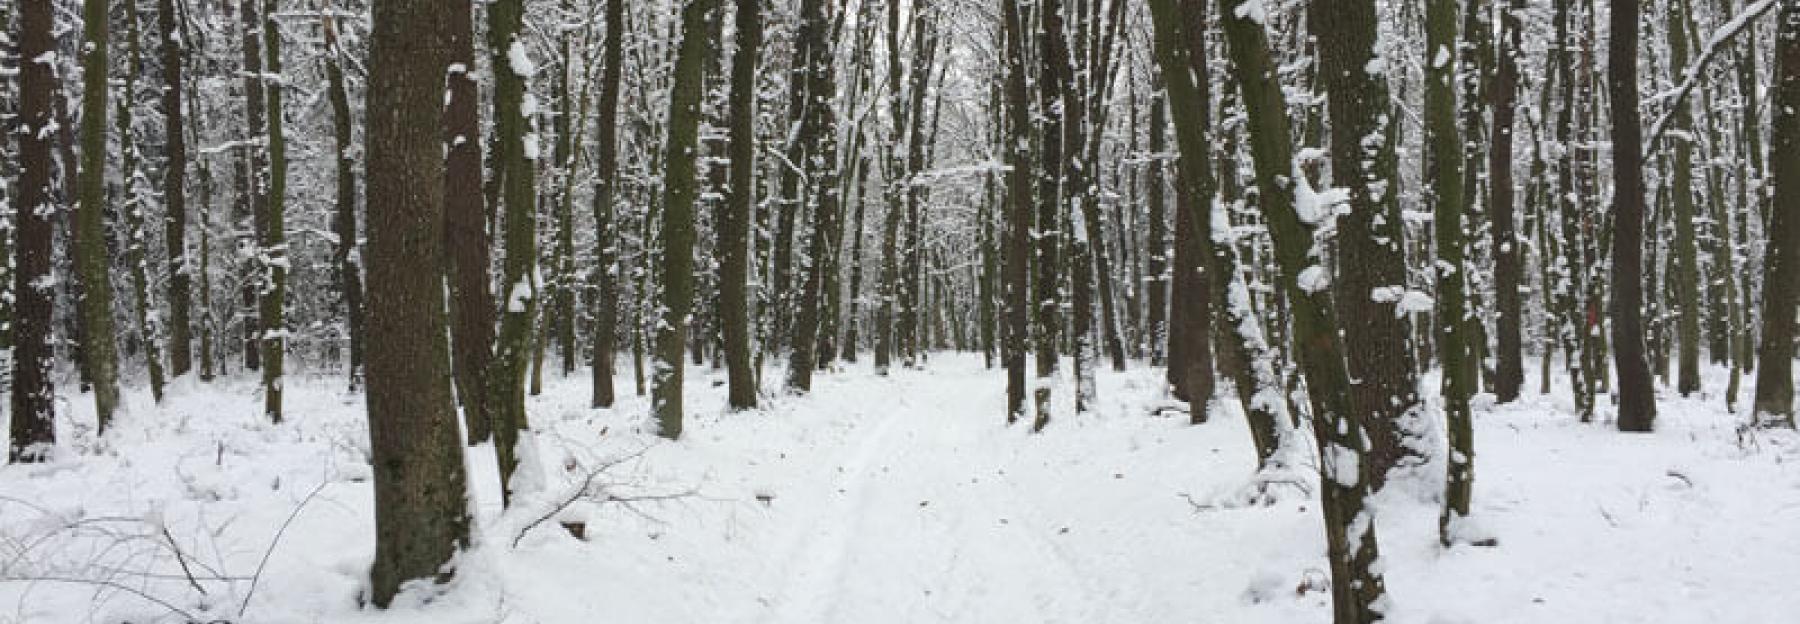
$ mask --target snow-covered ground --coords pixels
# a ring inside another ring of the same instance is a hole
[[[647,434],[646,403],[620,378],[625,400],[614,410],[588,410],[586,376],[548,379],[545,395],[530,400],[542,489],[501,514],[490,447],[470,450],[478,532],[453,585],[441,592],[412,592],[392,612],[365,611],[358,601],[374,546],[362,401],[335,378],[294,378],[288,383],[288,423],[264,425],[249,381],[177,386],[163,407],[134,389],[129,412],[103,440],[92,437],[90,397],[73,397],[55,462],[0,468],[0,622],[596,622],[1326,622],[1329,618],[1322,530],[1310,483],[1279,487],[1273,505],[1237,505],[1253,466],[1243,419],[1230,413],[1193,427],[1161,398],[1160,369],[1101,374],[1096,412],[1061,416],[1040,436],[1002,422],[1003,379],[974,356],[942,354],[921,369],[876,378],[863,366],[819,377],[811,397],[766,397],[762,411],[723,413],[722,375],[690,370],[688,435],[672,444]],[[1509,622],[1791,622],[1800,609],[1800,592],[1789,591],[1800,550],[1800,439],[1787,431],[1740,432],[1718,397],[1663,398],[1657,434],[1624,435],[1603,424],[1575,423],[1566,390],[1503,407],[1477,399],[1476,530],[1499,541],[1496,547],[1437,547],[1434,465],[1396,482],[1380,503],[1379,528],[1396,621],[1438,624]],[[586,495],[554,518],[524,531],[602,465]],[[562,521],[586,522],[585,540],[559,528]]]

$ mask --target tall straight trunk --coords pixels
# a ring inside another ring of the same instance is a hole
[[[814,214],[815,224],[810,236],[809,255],[811,261],[803,285],[793,329],[788,388],[808,392],[819,355],[820,334],[827,276],[836,272],[832,251],[836,246],[833,237],[839,226],[840,197],[838,180],[837,125],[832,100],[836,90],[832,48],[829,37],[830,15],[825,0],[803,0],[801,7],[801,22],[798,43],[801,47],[796,59],[803,67],[806,98],[800,127],[796,137],[802,159],[796,164],[803,168],[807,182],[804,195]]]
[[[1667,277],[1672,283],[1677,308],[1676,333],[1680,347],[1678,363],[1677,390],[1684,397],[1700,389],[1701,312],[1697,255],[1696,225],[1697,209],[1693,186],[1693,116],[1687,99],[1676,102],[1672,127],[1673,163],[1668,173],[1673,210],[1672,220],[1675,231],[1673,246],[1674,269]],[[1666,20],[1670,68],[1684,73],[1689,70],[1688,38],[1684,31],[1689,22],[1684,1],[1672,0],[1668,4],[1669,13]]]
[[[266,181],[267,153],[262,147],[266,141],[267,115],[262,45],[258,18],[259,0],[240,0],[239,11],[245,115],[247,123],[237,174],[239,191],[234,218],[238,249],[256,250],[260,248],[268,198]],[[247,370],[260,370],[262,364],[259,304],[264,266],[257,260],[258,254],[252,254],[241,262],[240,308],[236,315],[241,330],[243,367]]]
[[[1147,221],[1145,298],[1147,307],[1145,332],[1151,366],[1164,366],[1169,332],[1167,324],[1169,271],[1168,260],[1169,251],[1166,206],[1164,155],[1168,130],[1166,98],[1158,93],[1153,95],[1150,106],[1148,148],[1151,155],[1147,163],[1146,187]],[[1161,82],[1158,78],[1153,89],[1161,90]]]
[[[1639,0],[1612,0],[1609,87],[1613,127],[1615,203],[1612,248],[1612,346],[1618,378],[1619,405],[1618,424],[1621,431],[1649,431],[1653,427],[1656,411],[1653,382],[1645,353],[1642,325],[1642,262],[1645,205],[1640,117],[1637,75]]]
[[[695,151],[697,147],[704,62],[712,43],[707,24],[712,18],[718,0],[691,0],[682,10],[682,36],[675,60],[670,99],[664,169],[662,219],[662,320],[656,327],[652,401],[660,436],[677,440],[682,432],[682,391],[685,363],[684,358],[694,288],[693,255],[695,232],[694,204],[697,197]]]
[[[1301,275],[1323,271],[1309,255],[1313,244],[1313,225],[1324,215],[1300,213],[1296,187],[1307,183],[1296,172],[1286,104],[1260,23],[1232,13],[1232,0],[1219,1],[1239,90],[1243,95],[1260,204],[1275,246],[1281,288],[1287,292],[1292,310],[1297,359],[1305,375],[1315,421],[1312,428],[1321,460],[1321,497],[1332,577],[1334,621],[1340,624],[1376,622],[1384,618],[1387,599],[1380,567],[1375,521],[1364,506],[1371,489],[1366,457],[1369,447],[1362,434],[1376,414],[1356,411],[1349,390],[1353,384],[1345,360],[1346,343],[1334,326],[1331,289]],[[1354,31],[1372,40],[1375,28],[1373,3],[1345,1],[1332,4],[1355,5],[1332,21],[1333,31]],[[1161,39],[1164,23],[1174,21],[1167,0],[1151,0]],[[1188,79],[1164,68],[1172,93],[1177,82]],[[1334,146],[1361,155],[1362,144]],[[1385,111],[1385,102],[1377,100],[1373,111],[1370,117]],[[1173,108],[1179,116],[1184,107],[1178,101]],[[1196,158],[1184,158],[1184,162],[1202,162]],[[1358,74],[1375,79],[1359,68]]]
[[[286,340],[284,309],[287,287],[288,260],[285,233],[285,198],[287,167],[282,91],[285,78],[281,76],[281,37],[276,18],[280,0],[266,0],[262,32],[267,56],[266,102],[268,106],[268,152],[269,164],[266,212],[261,230],[259,255],[264,267],[266,281],[260,301],[262,372],[265,414],[272,422],[281,423],[283,410],[283,381]]]
[[[1354,416],[1368,428],[1369,446],[1365,467],[1371,488],[1378,490],[1385,484],[1388,472],[1401,463],[1418,459],[1411,431],[1420,403],[1410,320],[1400,307],[1407,282],[1403,220],[1399,204],[1395,117],[1384,74],[1366,71],[1367,66],[1385,67],[1386,60],[1375,47],[1377,17],[1373,0],[1341,0],[1311,5],[1308,15],[1309,28],[1318,40],[1321,83],[1329,95],[1327,111],[1332,132],[1331,159],[1334,180],[1364,180],[1365,184],[1348,184],[1348,211],[1336,218],[1339,272],[1334,283],[1338,316],[1347,350],[1349,376],[1360,381],[1348,389]]]
[[[585,78],[578,86],[575,75],[574,30],[564,27],[559,35],[561,51],[557,75],[559,105],[552,126],[556,135],[553,170],[559,174],[554,190],[555,204],[555,239],[552,256],[553,286],[551,290],[551,308],[544,343],[555,340],[560,356],[560,370],[565,377],[574,373],[576,359],[575,312],[577,285],[574,248],[574,192],[577,169],[577,153],[575,149],[582,126],[576,125],[576,120],[585,119],[591,91]],[[562,7],[565,15],[576,15],[573,0],[563,0]],[[579,108],[575,95],[581,93]],[[591,66],[585,75],[591,76]]]
[[[1097,398],[1097,389],[1093,376],[1093,361],[1096,354],[1093,342],[1094,300],[1093,254],[1089,242],[1077,236],[1072,238],[1069,251],[1071,279],[1071,321],[1070,325],[1072,366],[1074,375],[1074,410],[1078,413],[1086,413]]]
[[[495,308],[490,278],[492,239],[488,225],[491,215],[482,187],[484,182],[482,158],[478,83],[475,73],[473,2],[458,0],[450,5],[445,39],[450,60],[447,84],[448,97],[443,124],[446,144],[444,177],[445,257],[449,273],[452,365],[469,443],[483,443],[492,437],[494,426],[488,391],[495,339]]]
[[[1455,0],[1429,0],[1426,5],[1425,144],[1424,183],[1432,209],[1436,243],[1436,294],[1435,301],[1436,339],[1442,370],[1442,386],[1448,443],[1450,447],[1443,514],[1440,519],[1440,542],[1447,546],[1454,542],[1456,520],[1467,516],[1472,485],[1472,419],[1469,402],[1475,390],[1470,359],[1473,344],[1467,333],[1463,226],[1464,206],[1463,148],[1456,113],[1456,70],[1455,59],[1457,6]]]
[[[83,93],[80,125],[81,161],[77,193],[79,203],[75,226],[77,265],[83,288],[83,297],[79,303],[82,337],[88,371],[91,377],[100,432],[106,431],[119,402],[116,338],[113,317],[112,286],[104,221],[108,78],[109,21],[107,0],[85,0],[83,10],[84,31],[81,57],[83,61]]]
[[[756,373],[753,362],[749,321],[749,265],[750,221],[756,196],[755,169],[755,109],[758,55],[762,42],[761,0],[736,0],[736,47],[731,74],[730,127],[730,183],[726,201],[720,203],[717,217],[719,265],[719,308],[728,381],[728,405],[734,409],[753,409],[757,403]]]
[[[160,331],[154,320],[148,273],[148,236],[145,229],[145,214],[151,190],[142,186],[149,178],[140,170],[142,161],[133,120],[138,92],[138,78],[143,69],[139,14],[135,1],[125,4],[125,40],[126,46],[125,75],[122,81],[116,122],[121,150],[121,176],[123,180],[123,213],[127,235],[125,254],[132,295],[131,308],[137,332],[145,351],[150,387],[154,401],[161,402],[164,392],[165,376],[160,345]]]
[[[487,373],[487,406],[494,430],[495,448],[504,496],[510,503],[511,479],[518,462],[516,445],[528,422],[524,406],[526,378],[530,364],[539,297],[536,228],[536,171],[538,150],[535,131],[536,101],[527,94],[527,83],[537,69],[529,57],[522,33],[523,0],[500,0],[488,6],[488,46],[495,78],[494,129],[497,146],[496,173],[500,180],[500,197],[504,206],[504,254],[501,285],[503,292],[500,327]]]
[[[617,328],[618,230],[614,216],[618,150],[617,127],[618,123],[624,29],[623,14],[624,0],[607,0],[605,19],[607,33],[603,45],[603,72],[598,105],[596,175],[593,201],[596,221],[596,262],[593,281],[596,287],[593,300],[593,318],[592,407],[611,407],[615,399],[613,380]]]
[[[1559,78],[1558,87],[1560,104],[1557,111],[1555,143],[1560,146],[1555,184],[1553,193],[1560,221],[1559,258],[1556,263],[1557,285],[1556,311],[1563,319],[1560,332],[1576,410],[1584,422],[1591,420],[1595,403],[1591,380],[1595,371],[1588,366],[1587,355],[1590,329],[1583,297],[1588,276],[1584,268],[1579,223],[1579,205],[1575,181],[1576,159],[1572,147],[1576,141],[1577,80],[1573,72],[1571,27],[1574,20],[1568,5],[1573,0],[1555,0],[1555,12],[1554,57],[1553,68]]]
[[[864,220],[868,200],[866,190],[869,172],[874,162],[866,155],[860,155],[854,178],[856,193],[852,243],[849,252],[852,259],[850,280],[848,288],[849,298],[845,335],[843,342],[842,357],[846,362],[856,362],[861,340],[860,330],[862,326],[863,255],[866,230]]]
[[[996,328],[997,319],[996,302],[1000,255],[997,244],[995,228],[996,213],[1000,210],[1000,197],[995,173],[989,172],[985,177],[983,199],[978,209],[978,247],[980,270],[977,281],[977,315],[979,348],[982,352],[986,369],[995,368],[997,343]],[[1001,141],[995,141],[997,150],[1003,148],[998,145]],[[993,122],[997,128],[1000,122],[997,118]]]
[[[1033,431],[1040,431],[1048,424],[1051,414],[1052,387],[1058,370],[1058,343],[1061,320],[1058,292],[1061,274],[1060,253],[1063,231],[1061,223],[1064,196],[1061,184],[1065,171],[1065,92],[1068,52],[1063,27],[1061,0],[1039,0],[1040,13],[1038,94],[1037,127],[1041,141],[1037,186],[1037,211],[1033,234],[1035,240],[1033,285],[1035,370],[1037,381],[1034,396],[1036,410]]]
[[[898,249],[905,188],[907,181],[903,148],[909,112],[917,112],[906,106],[903,95],[901,49],[902,34],[900,0],[886,0],[887,17],[886,46],[888,51],[887,70],[887,98],[892,126],[884,146],[886,153],[883,177],[886,208],[881,253],[881,271],[877,291],[876,334],[874,365],[877,375],[887,375],[896,351],[895,307],[901,294],[901,269]]]
[[[1017,0],[1001,0],[1005,61],[1005,98],[1006,135],[1013,138],[1005,142],[1007,211],[1006,222],[1005,265],[1002,282],[1002,300],[1005,306],[1004,315],[1003,361],[1007,372],[1007,422],[1012,425],[1025,415],[1026,387],[1026,358],[1029,330],[1029,257],[1033,195],[1031,184],[1030,144],[1026,139],[1032,132],[1027,86],[1025,49],[1027,28]]]
[[[1795,306],[1800,296],[1800,3],[1782,2],[1779,15],[1775,48],[1776,69],[1773,93],[1769,169],[1773,191],[1769,221],[1769,238],[1765,265],[1763,320],[1753,420],[1756,424],[1794,426],[1792,363],[1794,355]]]
[[[183,41],[175,0],[157,0],[158,30],[161,39],[159,47],[162,81],[161,104],[164,115],[165,158],[162,189],[165,213],[164,234],[167,261],[170,314],[168,341],[171,378],[185,375],[192,370],[192,276],[194,268],[186,245],[187,227],[186,183],[187,173],[186,122],[183,117],[184,97],[184,66]]]
[[[353,149],[353,114],[349,106],[349,94],[342,68],[342,51],[338,44],[335,20],[328,19],[323,23],[327,48],[325,57],[328,97],[331,105],[335,154],[336,203],[331,224],[337,239],[332,250],[333,281],[343,304],[349,351],[346,369],[350,386],[354,390],[361,386],[365,351],[363,288],[358,239],[357,211],[356,159]],[[447,250],[457,249],[453,244]]]
[[[56,78],[51,64],[30,62],[20,64],[18,123],[21,131],[15,135],[19,168],[11,206],[16,221],[12,283],[14,301],[10,398],[9,462],[45,461],[55,440],[55,408],[52,369],[55,357],[51,339],[54,294],[48,285],[52,267],[53,220],[59,211],[53,200],[51,142],[56,139],[49,130],[54,121],[52,101]],[[19,59],[37,59],[55,50],[53,0],[21,0],[17,21]]]
[[[376,552],[370,575],[374,605],[388,607],[403,583],[424,577],[447,582],[457,553],[469,545],[470,522],[464,462],[456,424],[442,272],[417,268],[443,266],[444,187],[417,181],[442,179],[444,168],[442,134],[444,70],[450,57],[442,43],[449,28],[449,12],[432,0],[375,0],[372,15],[367,137],[370,277],[368,403],[371,458],[376,505]]]
[[[1525,240],[1515,225],[1516,204],[1514,194],[1513,151],[1519,76],[1518,61],[1524,50],[1522,43],[1524,0],[1500,0],[1502,16],[1495,57],[1496,71],[1491,93],[1493,112],[1489,151],[1489,207],[1492,223],[1496,317],[1496,375],[1494,386],[1497,402],[1508,403],[1518,399],[1523,383],[1522,307],[1520,289],[1523,284],[1522,249]]]

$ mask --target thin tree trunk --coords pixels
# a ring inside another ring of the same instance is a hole
[[[1518,63],[1524,49],[1522,45],[1524,0],[1500,0],[1502,17],[1497,41],[1496,72],[1492,93],[1493,113],[1489,151],[1489,208],[1492,219],[1497,342],[1495,391],[1497,403],[1507,403],[1517,400],[1524,382],[1523,361],[1521,288],[1523,277],[1521,249],[1527,239],[1518,233],[1515,223],[1516,205],[1514,197],[1513,152],[1519,74]]]
[[[186,244],[187,228],[186,181],[188,161],[186,150],[186,122],[183,117],[184,97],[184,65],[183,42],[174,0],[158,0],[158,29],[161,39],[159,49],[163,81],[161,103],[164,115],[165,160],[162,190],[165,213],[165,243],[169,277],[170,323],[169,331],[170,377],[181,377],[192,370],[192,259]]]
[[[603,45],[603,72],[598,108],[596,139],[599,152],[596,159],[594,202],[596,225],[596,264],[593,282],[596,286],[594,301],[592,384],[592,406],[599,408],[611,407],[615,401],[614,372],[619,267],[618,262],[619,229],[615,222],[615,205],[618,147],[617,131],[624,31],[623,12],[624,0],[607,0],[605,24],[608,30]]]
[[[728,382],[728,405],[734,409],[748,409],[757,406],[756,372],[753,367],[749,312],[749,261],[750,225],[757,187],[754,178],[756,162],[755,110],[758,56],[762,41],[761,0],[736,0],[736,47],[731,74],[730,127],[730,180],[728,194],[716,218],[720,261],[719,304]]]
[[[478,81],[474,74],[473,4],[467,0],[457,0],[450,5],[446,41],[451,63],[447,81],[448,98],[443,123],[447,145],[444,177],[445,257],[449,270],[452,365],[469,443],[476,444],[489,441],[495,428],[489,386],[495,340],[495,306],[490,281],[492,239],[488,225],[491,215],[483,185]]]
[[[520,435],[528,426],[525,403],[526,378],[530,368],[540,289],[537,276],[536,203],[536,156],[535,111],[525,108],[527,83],[537,68],[528,56],[522,32],[523,0],[501,0],[488,7],[488,45],[495,77],[494,122],[498,151],[495,174],[500,180],[505,222],[501,323],[487,377],[489,387],[486,408],[491,415],[501,483],[505,500],[510,504],[512,475],[518,464],[517,447]]]

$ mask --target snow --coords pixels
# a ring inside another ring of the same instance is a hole
[[[1258,504],[1222,504],[1258,477],[1243,416],[1226,400],[1208,424],[1191,427],[1162,394],[1163,371],[1136,364],[1126,373],[1097,370],[1100,394],[1093,414],[1067,413],[1069,383],[1056,384],[1059,412],[1042,435],[1003,425],[1004,378],[972,355],[934,354],[926,366],[875,378],[865,364],[819,376],[805,398],[765,393],[763,409],[725,414],[721,373],[690,368],[688,434],[674,443],[654,437],[646,399],[631,396],[630,363],[622,361],[617,409],[589,410],[587,374],[547,375],[545,394],[528,400],[533,429],[527,436],[544,493],[502,513],[491,444],[468,449],[476,536],[447,588],[416,586],[384,614],[359,604],[374,546],[368,448],[361,395],[346,393],[336,371],[298,372],[288,379],[288,421],[278,426],[262,423],[254,378],[175,382],[161,407],[139,386],[126,387],[127,407],[105,438],[94,437],[91,400],[69,395],[50,463],[0,467],[0,612],[19,622],[461,623],[692,622],[1141,622],[1325,623],[1331,618],[1311,444],[1293,444],[1295,493]],[[1456,532],[1499,545],[1438,547],[1436,502],[1384,496],[1358,524],[1379,527],[1391,622],[1777,622],[1800,608],[1789,578],[1800,549],[1791,532],[1800,498],[1800,435],[1785,430],[1740,432],[1717,393],[1686,399],[1665,392],[1656,434],[1620,434],[1608,425],[1577,422],[1562,374],[1551,396],[1535,395],[1536,370],[1517,404],[1496,407],[1488,394],[1475,399],[1477,459],[1473,516]],[[586,539],[577,539],[551,522],[519,535],[533,514],[567,493],[591,494],[555,519],[586,522]],[[1442,451],[1428,465],[1388,489],[1441,489]],[[1708,368],[1705,388],[1724,388],[1724,371]],[[604,504],[600,497],[668,499]],[[249,578],[267,556],[252,596]],[[169,603],[159,607],[122,586]]]
[[[534,76],[537,71],[537,67],[522,41],[515,39],[507,51],[508,64],[513,73],[522,79],[529,79]]]

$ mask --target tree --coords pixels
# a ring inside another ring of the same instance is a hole
[[[1018,138],[1030,135],[1031,124],[1026,75],[1025,33],[1029,32],[1024,23],[1018,0],[1002,0],[1002,29],[1005,52],[1005,115],[1007,131],[1015,140],[1005,141],[1007,210],[1002,299],[1005,305],[1002,353],[1007,377],[1007,423],[1012,424],[1025,415],[1026,385],[1026,355],[1029,336],[1029,259],[1033,198],[1032,194],[1029,142]]]
[[[798,159],[792,159],[805,173],[804,202],[812,208],[815,220],[809,243],[810,266],[806,273],[793,329],[788,387],[801,392],[810,391],[812,373],[821,355],[829,355],[829,348],[821,349],[821,327],[824,323],[824,291],[829,275],[837,271],[832,252],[836,247],[834,232],[841,230],[836,120],[831,102],[836,90],[832,49],[829,38],[830,18],[825,0],[803,0],[794,80],[805,86],[795,91],[801,96],[799,126],[794,135]]]
[[[1639,0],[1613,0],[1611,7],[1611,40],[1609,46],[1609,90],[1613,127],[1615,204],[1612,249],[1612,338],[1619,393],[1618,424],[1620,431],[1646,432],[1652,429],[1656,413],[1653,382],[1645,352],[1642,324],[1642,274],[1644,199],[1642,134],[1637,77]]]
[[[497,147],[496,172],[504,205],[504,256],[501,285],[503,292],[500,328],[487,374],[489,388],[486,409],[490,412],[495,434],[495,447],[503,489],[510,501],[510,481],[518,462],[516,454],[520,431],[526,430],[525,389],[540,288],[537,277],[536,204],[537,137],[535,132],[536,100],[526,93],[526,83],[537,71],[521,33],[524,6],[522,0],[501,0],[489,6],[488,45],[495,77],[494,120]]]
[[[478,83],[475,73],[473,3],[469,1],[450,2],[446,40],[451,61],[447,90],[449,95],[443,122],[446,143],[444,179],[446,266],[451,299],[450,308],[454,375],[470,444],[489,440],[497,424],[489,403],[496,398],[489,391],[494,357],[496,312],[490,280],[492,237],[489,230],[490,207],[484,194]]]
[[[730,126],[730,190],[716,219],[718,231],[720,317],[728,379],[728,405],[734,409],[755,408],[757,401],[756,373],[752,359],[749,313],[749,265],[750,221],[756,194],[754,181],[756,144],[755,125],[756,75],[758,52],[762,44],[761,0],[736,0],[736,47],[731,75]],[[805,54],[798,56],[804,64]]]
[[[1032,233],[1035,243],[1033,292],[1035,373],[1037,381],[1034,396],[1036,411],[1032,431],[1040,431],[1048,424],[1051,414],[1052,384],[1058,372],[1058,344],[1061,319],[1059,304],[1062,192],[1061,183],[1066,165],[1064,158],[1065,89],[1068,58],[1060,0],[1040,0],[1039,58],[1037,126],[1040,137],[1036,219]]]
[[[674,63],[667,129],[667,146],[664,152],[662,227],[662,319],[655,332],[652,402],[661,436],[678,440],[683,430],[683,407],[684,353],[693,301],[693,251],[695,235],[694,203],[698,197],[695,156],[698,139],[703,63],[712,43],[707,22],[712,19],[718,0],[689,0],[681,12],[681,39]]]
[[[368,390],[367,398],[376,513],[376,552],[370,573],[373,604],[386,608],[405,581],[424,578],[448,581],[456,552],[468,545],[470,528],[463,461],[452,394],[442,273],[416,270],[419,265],[442,266],[444,217],[443,186],[416,182],[442,179],[444,167],[442,133],[444,69],[450,57],[442,44],[449,30],[450,14],[432,0],[374,0],[367,113],[367,192],[370,278]]]
[[[104,228],[105,190],[109,20],[107,0],[84,0],[82,116],[80,122],[80,162],[75,244],[76,260],[84,293],[79,303],[83,347],[88,372],[92,380],[99,427],[104,433],[119,403],[116,338],[114,327],[111,273]]]
[[[353,150],[353,119],[341,61],[343,54],[337,38],[338,20],[328,18],[323,21],[323,32],[327,49],[325,66],[328,94],[332,110],[335,161],[336,203],[331,223],[336,239],[332,254],[333,278],[343,305],[349,350],[347,365],[350,388],[359,388],[362,380],[364,355],[364,317],[363,292],[358,237],[356,202],[357,194],[355,172],[356,159]]]
[[[1426,5],[1425,150],[1424,184],[1433,210],[1436,250],[1436,341],[1442,366],[1442,390],[1449,447],[1444,511],[1440,521],[1440,542],[1448,547],[1454,541],[1454,520],[1468,515],[1474,450],[1470,400],[1474,392],[1473,342],[1468,334],[1465,277],[1467,269],[1463,228],[1464,196],[1463,145],[1457,125],[1454,54],[1457,8],[1455,0],[1429,0]]]
[[[1268,48],[1263,24],[1234,11],[1235,0],[1220,0],[1222,20],[1245,109],[1260,203],[1274,243],[1280,284],[1290,300],[1297,360],[1306,378],[1314,422],[1312,427],[1321,462],[1321,497],[1332,578],[1334,622],[1341,624],[1381,621],[1387,599],[1379,558],[1375,520],[1366,508],[1372,477],[1367,459],[1370,447],[1363,434],[1379,414],[1355,409],[1351,399],[1352,378],[1346,365],[1345,346],[1354,342],[1340,338],[1333,317],[1331,288],[1319,282],[1323,271],[1310,256],[1313,226],[1324,219],[1325,206],[1313,206],[1303,213],[1298,194],[1312,192],[1296,170],[1286,104]],[[1332,5],[1354,5],[1332,18],[1333,30],[1349,30],[1374,39],[1374,3],[1345,0]],[[1159,40],[1173,29],[1165,25],[1175,22],[1169,0],[1152,0]],[[1173,94],[1179,83],[1191,79],[1165,65],[1164,76]],[[1364,146],[1340,141],[1333,148],[1360,154]],[[1179,116],[1184,107],[1175,101],[1173,108]],[[1184,155],[1184,162],[1197,163],[1201,160]],[[1202,54],[1203,48],[1190,50],[1190,54]]]
[[[1522,281],[1522,246],[1525,240],[1515,226],[1513,152],[1518,86],[1519,59],[1524,49],[1522,44],[1524,0],[1502,0],[1500,4],[1502,17],[1495,60],[1496,70],[1492,93],[1493,117],[1490,132],[1489,161],[1489,209],[1492,216],[1491,236],[1493,241],[1495,302],[1497,310],[1496,337],[1497,342],[1495,391],[1497,402],[1506,403],[1517,399],[1523,384],[1522,311],[1520,288]]]
[[[1334,139],[1329,147],[1333,179],[1348,192],[1347,211],[1336,219],[1339,272],[1333,282],[1338,322],[1342,324],[1350,378],[1360,381],[1348,389],[1355,417],[1367,427],[1369,453],[1365,467],[1373,489],[1380,490],[1390,470],[1417,451],[1412,448],[1407,422],[1418,417],[1419,400],[1411,326],[1401,306],[1406,302],[1405,238],[1399,201],[1394,112],[1384,75],[1366,70],[1369,66],[1384,68],[1387,61],[1376,47],[1377,14],[1372,0],[1342,0],[1311,5],[1308,14],[1309,28],[1318,41],[1319,74],[1328,97],[1327,115]]]
[[[1674,269],[1667,277],[1673,284],[1677,309],[1676,334],[1680,347],[1678,365],[1677,390],[1683,397],[1700,390],[1700,302],[1696,231],[1696,205],[1693,186],[1693,122],[1691,108],[1683,101],[1675,103],[1673,129],[1677,132],[1672,167],[1668,172],[1673,211],[1672,220],[1676,235],[1673,243]],[[1669,63],[1672,68],[1686,68],[1689,64],[1687,43],[1688,39],[1684,31],[1688,21],[1683,1],[1669,2],[1667,25]]]
[[[56,80],[53,64],[32,62],[20,64],[17,146],[19,163],[18,182],[11,198],[17,225],[12,282],[15,304],[11,341],[13,345],[10,397],[10,428],[9,461],[20,462],[47,459],[47,447],[55,442],[54,397],[51,372],[55,354],[49,343],[52,331],[53,296],[50,279],[51,271],[53,219],[59,211],[52,201],[52,162],[50,144],[56,137],[48,130],[54,123],[52,93]],[[52,0],[24,0],[19,4],[17,41],[20,58],[35,59],[54,52]]]
[[[152,192],[144,186],[149,177],[141,171],[142,156],[133,116],[138,96],[138,78],[143,72],[143,56],[140,35],[140,18],[135,1],[125,4],[124,18],[126,53],[124,78],[121,82],[115,120],[120,147],[123,203],[122,209],[127,237],[124,252],[132,295],[131,310],[145,358],[153,399],[160,402],[164,394],[165,374],[161,357],[159,329],[154,323],[151,315],[154,304],[151,300],[148,275],[148,242],[145,230],[145,216]]]
[[[1792,370],[1795,306],[1800,301],[1800,2],[1781,2],[1777,25],[1775,84],[1773,90],[1769,169],[1773,191],[1769,227],[1769,244],[1765,261],[1763,318],[1753,422],[1757,424],[1795,426]]]
[[[596,138],[598,146],[594,195],[596,253],[594,310],[593,389],[592,406],[609,408],[614,402],[613,372],[616,326],[618,261],[616,228],[614,222],[618,145],[617,132],[624,32],[623,12],[624,0],[607,0],[606,11],[607,34],[603,46],[603,72],[599,99]]]
[[[288,253],[285,231],[285,206],[287,163],[282,90],[281,34],[276,18],[280,0],[266,0],[261,31],[267,56],[265,99],[268,109],[268,177],[267,196],[259,227],[258,259],[263,269],[263,288],[259,301],[263,389],[265,414],[273,423],[282,421],[283,377],[286,347],[285,306],[287,289]]]
[[[164,115],[164,148],[165,156],[162,191],[165,214],[165,243],[169,278],[168,293],[170,309],[169,337],[170,377],[181,377],[192,370],[192,275],[195,268],[186,245],[187,226],[186,183],[187,179],[186,124],[184,117],[183,43],[174,0],[158,0],[158,29],[161,40],[159,48],[163,81],[161,103]]]

